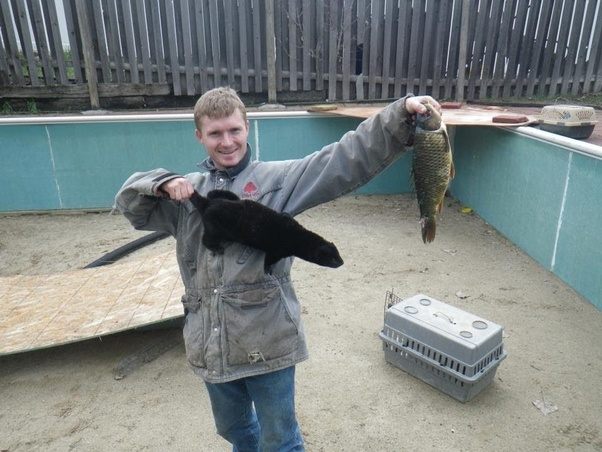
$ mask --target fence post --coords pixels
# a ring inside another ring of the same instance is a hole
[[[268,103],[273,104],[277,102],[276,95],[276,58],[274,22],[274,0],[266,0],[265,3],[266,25],[266,46],[267,62],[268,96]]]
[[[82,41],[82,49],[84,56],[85,69],[91,106],[94,110],[100,107],[98,91],[98,85],[94,53],[92,40],[86,7],[86,0],[76,0],[76,8],[80,34]]]
[[[466,71],[467,46],[469,26],[469,18],[470,0],[463,0],[462,6],[461,23],[459,48],[458,63],[458,74],[456,90],[456,101],[460,102],[464,100],[464,91]]]

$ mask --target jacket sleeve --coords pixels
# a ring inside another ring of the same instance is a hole
[[[330,201],[363,185],[387,167],[403,153],[413,138],[413,127],[411,119],[405,108],[405,97],[391,104],[359,125],[356,130],[346,133],[340,140],[302,159],[291,162],[284,179],[282,190],[281,209],[292,215],[296,215],[314,206]]]
[[[162,183],[181,176],[163,169],[157,169],[147,172],[138,172],[129,177],[118,192],[115,199],[115,207],[128,219],[135,229],[167,232],[175,236],[177,228],[179,205],[166,197],[157,189]]]

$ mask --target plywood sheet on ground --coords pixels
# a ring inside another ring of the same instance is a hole
[[[481,126],[492,126],[499,127],[510,126],[514,127],[537,123],[537,117],[516,112],[500,107],[475,107],[466,105],[458,109],[443,109],[443,120],[448,125],[455,125],[460,126],[464,125]],[[367,106],[365,107],[338,107],[327,112],[333,114],[364,119],[382,110],[383,106]],[[511,124],[505,123],[494,122],[493,118],[500,115],[509,115],[514,113],[518,116],[524,116],[527,120]]]
[[[180,299],[183,289],[174,252],[168,252],[146,259],[88,269],[80,269],[58,274],[29,276],[22,275],[0,278],[0,355],[15,353],[64,344],[100,336],[176,318],[183,314]]]

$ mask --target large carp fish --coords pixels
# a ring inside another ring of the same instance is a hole
[[[417,114],[412,165],[412,171],[420,213],[420,222],[423,242],[428,243],[434,240],[436,232],[436,217],[441,211],[444,200],[444,196],[450,180],[454,177],[455,172],[452,159],[452,155],[450,142],[446,127],[442,120],[441,114],[430,104],[426,102],[427,114]]]

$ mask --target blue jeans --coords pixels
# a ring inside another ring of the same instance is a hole
[[[266,374],[244,378],[230,382],[216,384],[206,383],[211,403],[218,434],[233,444],[233,452],[267,452],[304,451],[303,440],[295,415],[294,398],[294,381],[295,367],[293,366],[282,370]]]

